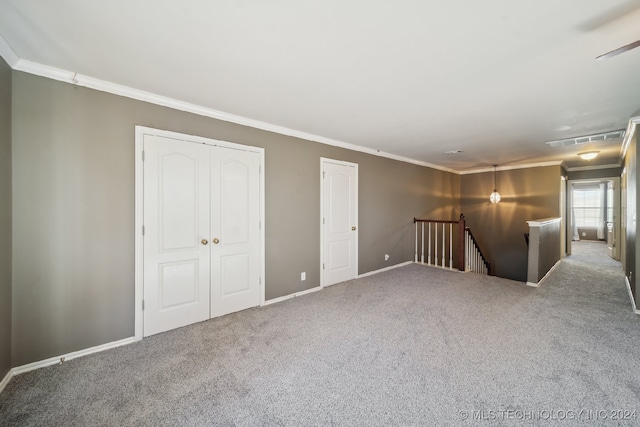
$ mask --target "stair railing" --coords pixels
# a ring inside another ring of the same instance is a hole
[[[491,275],[491,264],[486,259],[482,253],[477,241],[468,227],[465,227],[465,271],[472,271],[480,274]]]
[[[415,247],[414,262],[454,270],[454,247],[458,246],[455,252],[457,268],[461,271],[472,271],[483,274],[491,274],[490,264],[483,255],[477,242],[470,230],[465,224],[465,218],[462,213],[458,221],[445,220],[423,219],[414,218],[415,230]]]

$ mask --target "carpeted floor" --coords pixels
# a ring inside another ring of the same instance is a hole
[[[342,284],[284,302],[231,315],[150,337],[140,342],[14,377],[0,397],[0,425],[287,425],[560,425],[638,425],[640,421],[640,316],[633,313],[620,264],[608,258],[595,244],[580,242],[539,289],[505,279],[446,271],[415,264]]]

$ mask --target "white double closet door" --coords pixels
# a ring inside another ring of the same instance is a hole
[[[260,153],[144,134],[144,185],[144,223],[143,336],[150,335],[259,305],[260,301]]]

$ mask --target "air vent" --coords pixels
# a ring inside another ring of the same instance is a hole
[[[626,130],[618,130],[609,132],[598,134],[567,139],[546,142],[547,145],[552,148],[564,147],[583,144],[591,142],[595,142],[608,143],[619,138],[623,138],[625,134]]]

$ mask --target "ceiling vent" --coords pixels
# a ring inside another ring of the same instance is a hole
[[[625,134],[626,130],[618,130],[604,133],[586,136],[546,142],[547,145],[552,148],[564,147],[583,144],[587,143],[594,142],[608,143],[619,138],[623,138]]]

